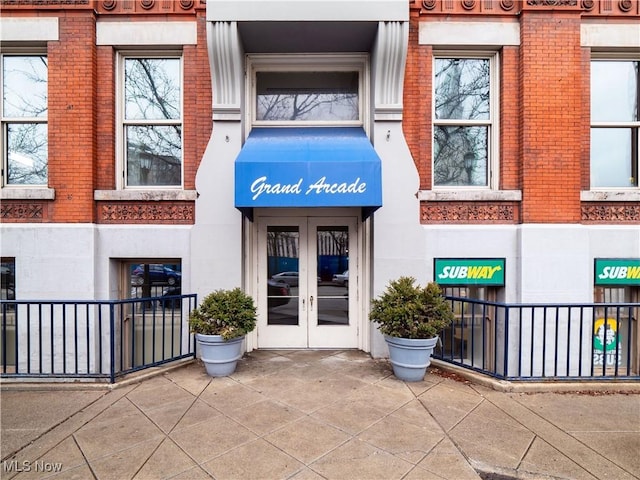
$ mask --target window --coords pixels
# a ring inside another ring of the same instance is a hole
[[[458,360],[465,364],[484,369],[492,369],[495,362],[495,333],[493,328],[495,319],[498,318],[495,306],[469,303],[465,301],[454,300],[451,305],[454,311],[455,317],[452,325],[443,331],[441,337],[442,352],[445,358]],[[487,302],[495,302],[498,295],[498,287],[470,285],[468,286],[442,286],[444,295],[461,299],[476,300]]]
[[[15,259],[2,257],[0,264],[0,299],[5,300],[15,300]]]
[[[632,286],[595,286],[594,291],[594,302],[602,304],[613,304],[609,307],[599,307],[594,310],[593,340],[594,368],[602,367],[606,365],[609,370],[609,374],[613,374],[615,367],[621,373],[638,374],[640,363],[640,355],[638,347],[640,340],[640,333],[638,329],[638,321],[640,310],[637,306],[627,306],[631,304],[637,304],[640,299],[640,288]],[[619,304],[628,305],[623,307]]]
[[[120,261],[121,283],[121,299],[132,299],[119,307],[123,310],[116,313],[115,326],[119,341],[117,357],[116,361],[120,361],[123,369],[134,368],[175,358],[183,353],[181,345],[184,337],[182,317],[183,300],[181,298],[181,261],[177,259],[131,259]]]
[[[640,60],[593,60],[591,64],[591,137],[590,172],[592,188],[631,188],[638,187],[640,110],[639,104],[640,78]]]
[[[181,265],[180,261],[174,261],[170,263],[125,263],[125,267],[129,273],[128,277],[130,292],[132,298],[151,297],[180,294],[181,288]]]
[[[181,187],[183,172],[182,121],[182,62],[180,56],[153,57],[123,56],[121,65],[122,75],[122,106],[121,111],[122,125],[121,136],[123,163],[122,172],[124,187],[142,188],[157,187]]]
[[[433,139],[433,187],[490,187],[492,179],[491,165],[497,154],[493,151],[498,143],[495,138],[498,131],[497,125],[494,88],[497,84],[494,64],[497,60],[497,55],[486,57],[467,57],[439,56],[434,58]]]
[[[252,122],[253,126],[296,126],[305,125],[320,126],[327,125],[362,126],[364,114],[363,97],[366,56],[351,56],[327,58],[320,56],[308,56],[302,57],[294,55],[289,57],[251,56],[250,61],[253,74],[251,108]]]
[[[16,362],[16,306],[12,304],[4,304],[0,306],[0,372],[5,373],[14,373]],[[15,258],[3,257],[0,260],[0,300],[15,300]]]
[[[12,55],[6,54],[1,56],[2,66],[2,100],[1,104],[2,132],[3,186],[46,186],[48,182],[48,127],[47,122],[48,106],[47,99],[48,77],[47,55],[32,54],[28,55]]]
[[[358,80],[358,72],[257,72],[256,77],[257,88],[256,103],[256,121],[350,121],[359,119]]]

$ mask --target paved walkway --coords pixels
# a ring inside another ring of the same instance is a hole
[[[281,352],[256,351],[245,357],[232,377],[211,379],[198,361],[113,390],[92,388],[20,391],[5,385],[1,394],[1,478],[112,479],[364,479],[557,479],[640,479],[640,395],[617,393],[505,393],[431,370],[423,382],[405,383],[394,378],[388,362],[372,360],[366,353],[351,351],[303,351]]]

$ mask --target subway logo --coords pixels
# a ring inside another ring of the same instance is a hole
[[[595,285],[640,285],[640,259],[595,259],[595,266],[594,281]]]
[[[441,285],[504,285],[504,281],[505,259],[435,259],[434,264],[434,271],[435,281]]]

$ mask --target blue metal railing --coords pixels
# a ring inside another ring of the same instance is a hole
[[[434,358],[501,379],[510,380],[601,380],[640,379],[639,371],[640,363],[638,322],[640,307],[639,303],[557,304],[507,304],[447,296],[455,315],[455,322],[441,333],[441,344],[434,353]],[[0,301],[0,375],[4,378],[38,378],[101,379],[111,382],[129,373],[195,355],[194,339],[188,330],[188,315],[198,302],[195,294],[108,301]]]
[[[188,330],[188,315],[196,305],[197,299],[195,294],[122,300],[102,301],[36,301],[2,300],[0,304],[0,376],[4,378],[38,378],[105,379],[112,383],[125,374],[177,360],[195,356],[195,342]]]
[[[640,303],[550,304],[506,304],[454,297],[447,297],[455,314],[455,322],[441,333],[441,344],[434,353],[434,358],[504,380],[589,380],[640,379],[639,370],[640,364],[638,325]]]

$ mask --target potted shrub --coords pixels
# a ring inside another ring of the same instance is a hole
[[[452,323],[454,314],[450,305],[446,300],[438,283],[432,282],[421,288],[413,277],[401,277],[390,282],[384,292],[377,298],[373,300],[369,317],[371,321],[377,324],[379,330],[384,336],[389,348],[390,359],[394,373],[399,379],[407,381],[418,381],[422,380],[431,361],[431,357],[441,331]]]
[[[256,327],[256,308],[252,297],[245,293],[239,287],[231,290],[217,290],[207,295],[199,306],[192,310],[189,317],[190,331],[195,334],[196,340],[200,350],[200,356],[205,365],[208,374],[215,377],[230,375],[235,371],[237,364],[243,353],[242,349],[244,337]]]

